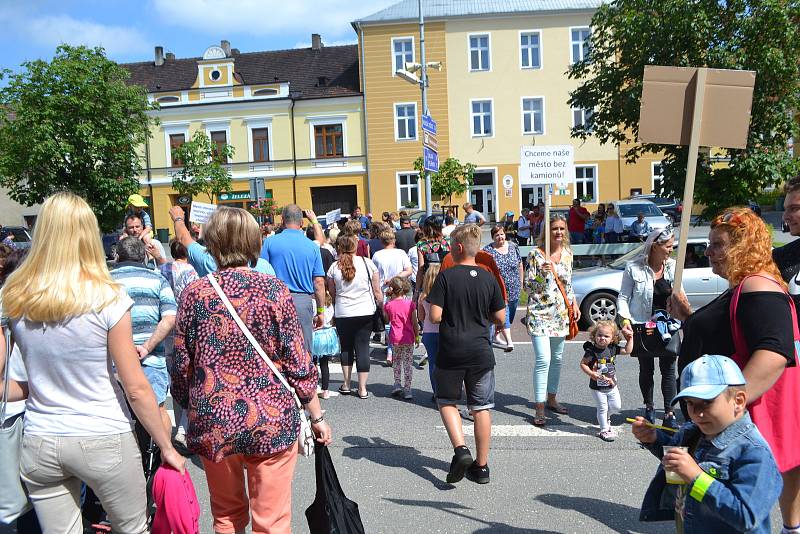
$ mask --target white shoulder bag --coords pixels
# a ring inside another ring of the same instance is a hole
[[[210,272],[207,277],[212,286],[216,291],[228,310],[230,314],[247,338],[253,347],[283,384],[291,393],[299,410],[301,422],[300,433],[298,437],[299,449],[299,453],[307,457],[314,453],[315,439],[310,423],[300,400],[294,389],[289,384],[270,359],[244,323],[236,311],[212,274]]]

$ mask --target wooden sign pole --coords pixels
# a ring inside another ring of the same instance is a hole
[[[683,207],[680,228],[680,239],[673,288],[680,290],[681,285],[688,242],[690,225],[693,207],[693,199],[697,162],[698,158],[701,128],[701,120],[703,113],[705,88],[708,69],[698,67],[695,79],[696,83],[690,140],[683,200]]]
[[[550,244],[551,239],[550,224],[550,210],[551,200],[550,187],[548,184],[545,188],[545,202],[544,225],[544,240],[545,260],[549,262],[551,257]]]

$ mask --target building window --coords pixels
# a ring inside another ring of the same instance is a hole
[[[534,98],[522,98],[523,135],[542,135],[544,132],[544,99],[539,96]]]
[[[540,41],[541,35],[539,31],[533,31],[531,32],[522,32],[520,35],[521,59],[521,68],[526,69],[537,69],[541,68]]]
[[[156,101],[160,104],[169,104],[178,103],[181,101],[180,97],[176,96],[164,96],[156,99]]]
[[[656,194],[660,194],[662,190],[663,180],[663,168],[662,164],[659,160],[658,162],[651,162],[651,177],[652,187],[651,191]]]
[[[395,110],[396,140],[414,140],[417,138],[416,133],[416,103],[408,104],[395,104]]]
[[[589,51],[590,30],[587,26],[582,28],[575,28],[571,29],[571,64],[588,59]]]
[[[266,162],[270,161],[269,154],[269,128],[254,128],[251,130],[253,153],[253,162]]]
[[[273,96],[278,95],[278,90],[273,88],[263,88],[257,90],[252,93],[253,96]]]
[[[405,69],[405,63],[410,63],[414,62],[414,42],[412,37],[408,37],[406,38],[398,38],[392,39],[392,47],[394,72]]]
[[[597,201],[597,175],[596,166],[575,166],[576,179],[575,184],[575,197],[585,202],[593,203]]]
[[[488,34],[476,35],[469,36],[470,64],[470,71],[486,71],[490,70],[490,39]]]
[[[582,131],[591,132],[592,130],[591,118],[593,113],[591,109],[577,108],[572,108],[573,124],[573,128],[580,128]]]
[[[318,125],[314,126],[315,145],[315,158],[338,158],[344,156],[343,143],[343,128],[342,124],[328,124],[326,125]]]
[[[493,136],[492,104],[491,100],[471,101],[471,113],[473,133],[473,137],[480,136]]]
[[[224,147],[227,143],[227,135],[225,129],[220,131],[213,131],[209,132],[210,137],[213,144],[217,146],[213,149],[214,159],[221,163],[227,163],[223,159],[222,155]]]
[[[398,174],[398,193],[399,209],[403,208],[418,209],[420,196],[419,191],[418,175],[414,173],[405,173],[401,174]]]
[[[176,149],[183,145],[186,141],[186,136],[183,133],[179,134],[169,134],[170,154],[171,164],[174,168],[182,165],[182,161],[178,157],[176,153]]]

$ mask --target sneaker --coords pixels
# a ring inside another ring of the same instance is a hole
[[[420,359],[419,364],[418,364],[420,368],[423,367],[425,367],[428,362],[428,356],[426,355]]]
[[[403,388],[401,387],[400,383],[395,383],[392,389],[391,394],[392,396],[396,396],[403,392]]]
[[[607,442],[611,442],[615,441],[615,436],[612,430],[611,429],[607,429],[601,431],[597,434],[602,440]]]
[[[645,412],[644,416],[647,421],[651,423],[655,423],[656,413],[656,412],[654,407],[645,407]]]
[[[470,421],[474,421],[474,418],[467,408],[461,408],[459,411],[460,416],[464,419]]]
[[[473,463],[473,459],[469,450],[466,446],[460,446],[455,449],[448,474],[447,473],[446,481],[451,484],[462,480],[468,467]]]
[[[509,346],[508,344],[495,340],[493,340],[491,344],[493,348],[503,349],[501,350],[507,351]]]
[[[489,465],[479,466],[475,460],[467,470],[465,474],[467,479],[471,481],[475,482],[479,484],[486,484],[490,482],[490,472],[488,466]]]
[[[407,390],[404,390],[403,398],[406,400],[412,400],[413,398],[413,394],[411,390],[409,389],[405,389]]]
[[[679,429],[679,424],[678,426],[677,420],[674,414],[675,413],[669,413],[663,420],[663,425],[667,427],[675,429]]]

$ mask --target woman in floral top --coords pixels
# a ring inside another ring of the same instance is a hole
[[[450,238],[442,236],[442,220],[440,216],[429,216],[423,224],[423,239],[417,243],[417,253],[418,261],[417,278],[421,279],[424,277],[426,262],[440,262],[450,251]]]
[[[208,484],[215,532],[243,532],[252,513],[254,532],[291,532],[291,486],[296,458],[300,419],[292,396],[254,349],[229,313],[207,278],[203,276],[183,291],[177,319],[175,338],[175,363],[172,373],[172,390],[175,400],[189,411],[188,448],[201,456]],[[243,209],[220,207],[212,215],[204,231],[208,250],[216,261],[219,271],[212,274],[258,342],[297,393],[309,414],[317,440],[322,443],[331,442],[331,429],[323,419],[316,393],[317,372],[303,343],[302,333],[288,288],[277,278],[250,270],[260,255],[260,231],[254,218]],[[245,487],[245,475],[251,497],[249,504]]]
[[[560,414],[566,414],[567,410],[556,399],[560,376],[561,363],[565,339],[569,332],[569,314],[567,306],[571,306],[576,317],[580,317],[571,284],[572,258],[565,217],[556,214],[550,216],[550,250],[547,258],[543,249],[544,243],[544,227],[538,239],[538,246],[531,251],[528,258],[528,267],[525,283],[528,295],[526,324],[531,338],[535,356],[534,382],[535,426],[545,426],[545,391],[547,399],[546,408]],[[554,268],[569,302],[565,302],[554,276]]]

